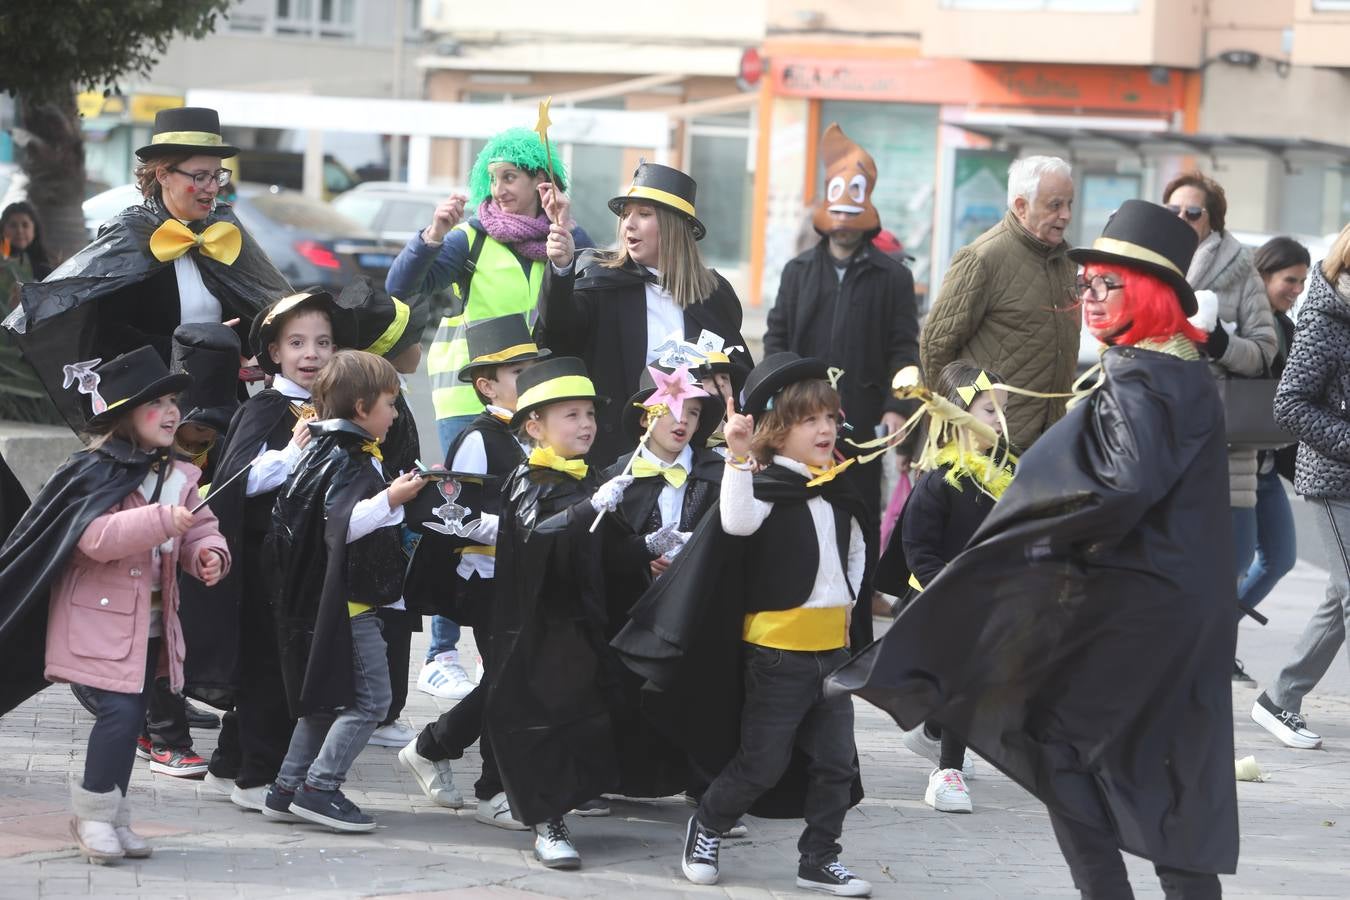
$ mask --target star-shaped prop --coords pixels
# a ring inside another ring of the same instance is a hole
[[[657,389],[642,401],[644,408],[656,405],[666,405],[676,420],[681,419],[684,400],[710,396],[701,387],[691,381],[688,365],[681,365],[669,374],[654,367],[648,367],[648,371],[652,377]]]
[[[549,117],[549,109],[551,102],[551,96],[539,102],[539,111],[538,120],[534,130],[538,133],[546,154],[546,160],[549,183],[556,187],[557,183],[553,169],[550,144],[548,138],[548,129],[552,123]]]

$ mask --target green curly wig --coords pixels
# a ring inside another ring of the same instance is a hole
[[[477,157],[472,168],[469,181],[470,195],[470,209],[476,211],[483,201],[490,196],[489,164],[500,162],[507,162],[531,173],[548,172],[548,160],[538,133],[523,126],[506,130],[492,137]],[[567,172],[556,143],[549,140],[553,170],[558,188],[566,191],[568,179]]]

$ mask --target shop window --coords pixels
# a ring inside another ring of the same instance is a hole
[[[1080,246],[1089,246],[1096,237],[1100,236],[1105,225],[1113,213],[1127,200],[1141,197],[1141,178],[1137,175],[1082,173],[1075,171],[1074,176],[1077,187],[1077,193],[1071,229],[1075,236],[1070,243]]]
[[[872,155],[877,164],[878,181],[871,198],[879,214],[882,227],[890,231],[901,241],[907,254],[916,258],[911,266],[917,284],[926,284],[930,277],[932,231],[934,216],[934,181],[936,173],[938,106],[845,101],[822,101],[819,120],[822,128],[836,121],[849,137]],[[817,196],[823,186],[824,168],[820,161],[814,178]]]
[[[346,40],[355,38],[357,0],[276,0],[276,34]]]
[[[749,112],[694,119],[687,128],[689,170],[697,185],[696,205],[699,218],[709,230],[700,247],[708,265],[732,268],[744,265],[748,258],[750,207],[753,194],[753,176],[749,162],[751,150],[751,121]]]

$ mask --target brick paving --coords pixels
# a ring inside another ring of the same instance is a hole
[[[359,758],[347,787],[354,800],[377,817],[380,827],[369,835],[338,835],[314,827],[279,824],[237,809],[199,782],[152,774],[140,762],[131,783],[139,831],[154,838],[155,857],[106,867],[89,866],[76,855],[68,830],[67,778],[81,771],[84,743],[91,721],[64,686],[52,687],[0,721],[0,898],[128,897],[201,900],[221,898],[471,898],[724,896],[741,899],[807,895],[795,889],[795,824],[751,818],[749,838],[724,845],[722,884],[707,888],[692,886],[680,875],[678,859],[688,808],[678,801],[614,802],[611,818],[574,818],[571,824],[585,867],[573,873],[547,871],[531,857],[529,836],[474,823],[471,809],[454,812],[433,806],[396,762],[396,750],[370,747]],[[935,813],[921,803],[929,764],[900,747],[895,727],[874,708],[857,703],[857,737],[868,798],[847,817],[844,861],[876,886],[875,896],[899,898],[1074,897],[1041,805],[985,764],[971,785],[976,813],[966,816]],[[1239,873],[1224,880],[1228,895],[1256,897],[1346,897],[1350,892],[1346,832],[1350,830],[1350,669],[1341,658],[1303,711],[1327,745],[1320,751],[1289,751],[1271,739],[1247,717],[1257,688],[1233,687],[1238,756],[1255,755],[1270,781],[1239,784],[1243,848]],[[1258,680],[1272,677],[1322,592],[1324,573],[1302,563],[1261,607],[1273,620],[1267,629],[1243,624],[1239,653]],[[1149,864],[1131,858],[1130,871],[1139,897],[1161,896]],[[437,713],[437,702],[413,689],[406,717],[417,728]],[[479,761],[472,750],[456,768],[459,786],[468,794]],[[197,732],[197,751],[210,754],[216,732]]]

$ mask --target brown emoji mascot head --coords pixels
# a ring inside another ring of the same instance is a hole
[[[870,199],[877,180],[877,170],[873,157],[849,138],[837,124],[831,123],[821,137],[820,154],[825,170],[825,186],[824,197],[814,213],[813,222],[815,229],[824,236],[840,231],[874,233],[880,229],[879,215]]]

